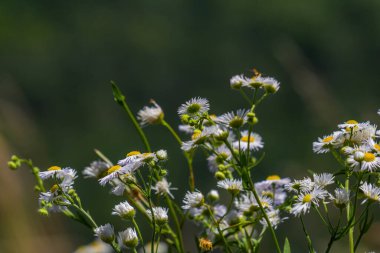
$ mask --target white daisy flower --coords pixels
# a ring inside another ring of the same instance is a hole
[[[309,192],[314,188],[315,184],[310,178],[307,177],[301,180],[294,180],[293,182],[286,185],[285,184],[285,189],[290,192],[296,192],[294,193],[303,192]]]
[[[124,202],[122,202],[115,206],[113,210],[112,215],[116,215],[122,218],[127,219],[133,219],[136,213],[135,209],[126,201]]]
[[[327,173],[324,173],[320,174],[313,174],[313,176],[314,182],[316,187],[322,188],[326,187],[326,186],[334,183],[334,178],[333,174]]]
[[[290,211],[293,215],[298,216],[302,214],[306,214],[310,209],[312,205],[319,206],[319,200],[324,200],[324,199],[328,194],[328,192],[324,190],[318,188],[314,188],[313,190],[307,193],[301,193],[298,197],[298,198],[296,202],[293,206]]]
[[[231,193],[231,194],[236,195],[243,191],[243,187],[242,182],[241,180],[233,179],[224,179],[226,180],[219,181],[217,184],[218,187],[225,189]]]
[[[157,161],[157,159],[156,154],[152,153],[141,153],[138,151],[132,151],[127,154],[125,159],[119,160],[118,163],[121,166],[127,166],[133,164],[137,164],[141,165],[141,163],[146,163],[152,161]]]
[[[168,210],[167,208],[159,207],[154,207],[152,208],[155,222],[159,225],[163,225],[167,223],[168,219]],[[152,212],[151,210],[147,210],[147,213],[151,220],[152,219],[153,221]]]
[[[167,181],[166,178],[163,178],[159,181],[158,181],[154,187],[151,188],[157,192],[155,193],[159,195],[163,195],[167,194],[172,198],[174,199],[174,197],[170,191],[171,190],[176,190],[179,188],[174,188],[169,186],[173,185]]]
[[[212,201],[216,201],[219,200],[219,194],[217,190],[210,190],[210,191],[207,195],[208,199]]]
[[[273,189],[273,187],[278,188],[278,187],[282,187],[290,183],[291,180],[288,178],[281,178],[280,176],[276,175],[271,175],[267,177],[266,180],[260,181],[262,182],[255,183],[255,187],[257,191],[261,192],[269,189]]]
[[[343,123],[338,125],[339,128],[344,129],[348,132],[350,132],[352,128],[353,129],[359,130],[369,125],[369,122],[366,122],[360,123],[355,120],[349,120]]]
[[[248,214],[258,211],[260,207],[256,199],[252,193],[247,193],[249,194],[244,194],[240,196],[241,197],[235,200],[235,205],[237,209],[241,212]],[[259,200],[264,209],[272,209],[273,207],[273,200],[270,198],[266,196],[259,196]]]
[[[322,137],[324,138],[318,138],[318,140],[317,142],[313,142],[313,151],[318,154],[330,152],[330,147],[337,148],[342,146],[344,142],[344,133],[340,132],[341,131],[337,131],[330,135],[324,136]]]
[[[372,139],[372,138],[368,140],[367,143],[368,146],[370,150],[374,151],[375,153],[380,154],[380,144],[376,142]]]
[[[50,190],[45,192],[41,192],[39,198],[39,203],[40,207],[45,209],[49,212],[63,212],[63,211],[67,210],[67,206],[71,204],[64,196],[63,193],[67,194],[69,190],[73,189],[72,188],[72,184],[54,184],[50,189]]]
[[[131,228],[127,228],[127,229],[121,232],[119,232],[118,236],[118,240],[120,245],[129,248],[135,248],[138,244],[139,243],[137,235],[136,230]]]
[[[347,162],[351,168],[352,167],[355,170],[367,171],[371,172],[376,171],[379,167],[380,169],[380,158],[375,155],[374,153],[370,152],[364,152],[356,151],[355,153],[347,158]]]
[[[161,123],[164,117],[164,114],[160,106],[153,100],[149,101],[153,104],[153,107],[144,106],[142,110],[140,110],[137,114],[137,118],[142,126],[149,125],[157,124]]]
[[[63,180],[62,184],[71,184],[72,181],[77,178],[76,172],[74,169],[70,168],[63,168],[56,166],[52,166],[46,171],[41,172],[40,171],[39,176],[42,180],[46,180],[46,179],[55,177],[58,179],[59,179]]]
[[[101,178],[104,172],[106,172],[109,167],[109,166],[106,162],[100,161],[94,161],[89,165],[91,166],[85,167],[85,168],[82,172],[84,178]]]
[[[105,242],[110,243],[114,240],[115,237],[114,230],[113,226],[111,224],[107,223],[107,224],[100,226],[94,229],[95,235],[96,236],[101,239],[101,240]]]
[[[180,106],[178,110],[178,114],[180,115],[184,115],[187,114],[191,116],[197,116],[198,114],[202,114],[208,111],[210,108],[208,100],[204,98],[196,97],[198,98],[193,98]]]
[[[245,85],[249,82],[249,78],[245,77],[242,73],[241,75],[237,75],[233,76],[230,80],[230,84],[231,88],[236,89],[238,89]]]
[[[239,128],[245,124],[246,122],[247,124],[247,115],[249,111],[250,110],[241,109],[239,109],[235,112],[229,112],[224,114],[220,116],[215,119],[215,122],[227,127],[234,128]]]
[[[330,199],[333,200],[335,205],[339,208],[343,208],[349,203],[350,199],[350,192],[345,190],[346,189],[338,188],[336,189],[335,190],[335,196],[330,195]]]
[[[263,148],[264,144],[262,141],[262,137],[259,134],[255,133],[251,133],[249,137],[248,135],[248,131],[246,130],[241,132],[241,137],[240,141],[237,141],[233,142],[233,147],[237,149],[239,149],[239,145],[240,147],[240,149],[244,151],[248,149],[256,151],[262,148]]]
[[[192,192],[188,191],[185,196],[183,200],[184,205],[181,207],[186,210],[192,208],[198,207],[204,204],[204,197],[202,193],[198,191],[196,191]]]
[[[163,161],[167,160],[168,159],[168,155],[166,150],[160,149],[162,150],[159,150],[155,153],[158,160]]]
[[[377,127],[378,126],[369,124],[361,128],[356,129],[354,128],[353,130],[346,133],[346,139],[357,144],[361,144],[369,142],[368,141],[368,140],[376,137],[376,133]]]
[[[111,167],[107,170],[107,175],[97,181],[103,186],[105,185],[112,180],[117,178],[121,176],[129,173],[133,173],[135,170],[136,165],[139,166],[139,164],[130,164],[132,165],[125,166],[123,167],[119,165],[115,165]]]
[[[364,195],[366,199],[362,202],[362,204],[368,201],[373,202],[380,202],[380,188],[366,182],[364,182],[360,187],[360,188]]]
[[[199,145],[204,143],[207,139],[209,137],[217,132],[218,128],[217,126],[213,126],[209,127],[206,127],[202,130],[204,131],[199,130],[195,130],[191,138],[193,139],[182,143],[181,149],[184,151],[189,151],[198,147]]]
[[[270,77],[264,77],[260,75],[255,75],[257,76],[252,77],[248,82],[244,84],[244,87],[255,88],[263,88],[269,93],[274,93],[278,91],[280,87],[280,83],[274,78]]]

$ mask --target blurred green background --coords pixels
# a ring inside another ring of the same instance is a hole
[[[270,174],[300,178],[307,175],[307,170],[332,171],[338,167],[328,155],[314,155],[310,145],[318,137],[335,129],[336,124],[349,119],[379,121],[376,111],[380,107],[379,70],[380,42],[380,2],[375,0],[351,1],[324,0],[314,1],[277,1],[271,0],[225,1],[47,1],[1,0],[0,5],[0,160],[1,164],[0,181],[0,252],[10,253],[49,252],[73,252],[75,248],[92,240],[91,232],[57,215],[47,219],[35,213],[38,205],[33,188],[33,177],[25,171],[10,172],[6,168],[6,162],[12,153],[32,158],[43,169],[53,165],[70,166],[80,171],[96,157],[92,150],[97,147],[115,161],[129,151],[141,148],[141,143],[126,115],[113,101],[109,81],[115,80],[124,92],[132,109],[135,113],[153,98],[164,108],[167,121],[175,125],[180,124],[176,112],[179,105],[194,96],[207,97],[211,102],[212,112],[218,114],[246,106],[243,99],[229,88],[229,78],[255,67],[265,74],[276,77],[281,83],[281,90],[265,102],[258,110],[260,122],[257,129],[265,141],[266,158],[254,175],[258,182]],[[99,223],[113,221],[119,230],[126,226],[114,218],[108,220],[112,207],[122,199],[110,195],[94,181],[79,179],[76,185],[86,205]],[[164,148],[169,151],[169,178],[175,186],[182,186],[187,180],[187,169],[175,142],[165,130],[159,127],[150,127],[145,129],[155,149]],[[306,252],[306,242],[302,238],[299,221],[286,221],[279,229],[282,240],[286,234],[294,246],[294,252]],[[207,191],[213,178],[199,152],[196,167],[199,189]],[[324,250],[328,234],[311,214],[309,222],[318,252]],[[367,235],[359,252],[380,249],[380,243],[376,236],[380,230],[380,223],[376,221]],[[272,248],[269,233],[265,241],[268,253]],[[174,194],[179,202],[186,189],[182,189]],[[196,228],[189,224],[188,230],[195,234]],[[338,244],[334,252],[343,252]],[[187,246],[192,244],[191,236]]]

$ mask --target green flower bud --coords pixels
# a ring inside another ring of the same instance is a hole
[[[217,171],[219,172],[216,172],[214,176],[215,176],[215,177],[218,181],[226,179],[225,178],[225,174],[223,172]]]

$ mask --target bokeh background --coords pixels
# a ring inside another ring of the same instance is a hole
[[[319,136],[332,131],[338,123],[348,119],[380,121],[376,112],[380,105],[380,74],[379,67],[380,45],[380,2],[375,0],[353,1],[349,0],[287,1],[261,0],[233,1],[53,1],[1,0],[0,5],[0,234],[0,252],[9,253],[51,252],[62,253],[72,252],[80,245],[88,243],[92,240],[92,233],[56,214],[48,219],[37,214],[36,195],[33,191],[33,178],[27,170],[12,172],[5,167],[11,154],[31,157],[43,170],[53,164],[73,167],[80,171],[96,157],[92,149],[98,148],[115,161],[129,151],[141,148],[141,143],[126,115],[113,101],[109,81],[115,80],[125,93],[132,109],[135,113],[153,98],[164,108],[167,121],[175,125],[180,124],[176,112],[179,105],[191,97],[198,96],[209,98],[213,112],[217,114],[246,106],[241,97],[229,88],[229,78],[255,67],[265,74],[276,77],[282,83],[280,91],[265,102],[258,111],[260,122],[256,130],[265,138],[267,157],[254,174],[258,181],[270,174],[300,178],[307,175],[309,169],[319,172],[336,170],[337,166],[331,157],[312,154],[311,144]],[[100,224],[111,221],[120,229],[124,227],[116,218],[109,219],[111,208],[122,199],[110,195],[94,181],[78,179],[77,188],[87,206]],[[170,152],[169,177],[174,186],[183,186],[187,179],[185,163],[175,142],[165,130],[159,127],[150,127],[145,129],[155,149],[164,148]],[[306,252],[306,242],[302,239],[301,226],[297,221],[288,221],[279,228],[281,241],[287,235],[295,252]],[[208,191],[213,180],[200,153],[195,164],[198,188],[204,191]],[[308,223],[318,252],[323,251],[328,234],[313,215]],[[378,219],[364,239],[362,248],[358,252],[380,249],[380,243],[377,237],[380,230]],[[267,253],[273,249],[269,233],[265,240]],[[174,193],[180,201],[186,188]],[[344,252],[338,243],[333,252]],[[197,229],[189,225],[187,229],[192,233]],[[187,244],[190,248],[193,241],[191,236]]]

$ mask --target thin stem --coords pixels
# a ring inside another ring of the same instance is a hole
[[[303,230],[307,240],[309,251],[311,253],[315,253],[314,249],[313,248],[311,239],[306,229],[302,216],[300,216],[300,219],[302,224]]]
[[[255,199],[259,205],[261,211],[263,215],[272,236],[275,243],[276,249],[278,253],[281,253],[281,250],[279,245],[278,240],[273,228],[267,215],[263,207],[259,197],[257,193],[253,182],[250,175],[248,175],[249,181],[249,183],[251,187],[251,191],[253,192]]]
[[[223,241],[225,245],[228,252],[231,253],[232,253],[232,250],[231,250],[227,241],[223,234],[222,230],[221,230],[218,222],[215,218],[211,209],[210,206],[207,205],[208,210],[212,219],[213,219],[213,223],[214,222],[219,234]]]
[[[160,227],[158,234],[157,238],[158,236],[157,242],[156,251],[154,252],[158,253],[159,243],[160,243],[161,229],[163,228]]]
[[[178,135],[172,127],[164,120],[163,121],[162,119],[161,124],[166,127],[177,141],[180,144],[178,145],[182,145],[182,141]]]
[[[127,103],[126,104],[126,99],[124,95],[122,94],[120,90],[114,82],[111,82],[112,87],[114,94],[115,101],[121,106],[122,106],[125,111],[126,111],[134,126],[138,133],[146,148],[148,152],[151,152],[151,148],[147,139],[141,127],[137,121],[134,115],[130,109]]]
[[[138,236],[140,240],[142,245],[144,245],[144,243],[142,235],[138,225],[135,220],[136,219],[132,218],[132,222],[138,234]],[[144,253],[146,252],[145,249],[145,247],[143,247],[143,249]]]
[[[349,251],[350,253],[354,253],[354,226],[350,226],[349,231]],[[350,202],[348,202],[346,210],[347,212],[347,221],[353,220],[351,221],[354,222],[354,217],[351,217],[351,207]],[[347,172],[345,183],[345,189],[348,193],[350,189],[350,184],[349,175]]]
[[[166,196],[166,201],[170,212],[173,217],[176,228],[178,234],[180,247],[179,251],[182,253],[184,253],[185,252],[183,244],[182,232],[179,221],[174,208],[172,204],[172,201],[169,196]]]

